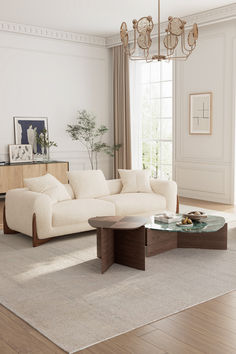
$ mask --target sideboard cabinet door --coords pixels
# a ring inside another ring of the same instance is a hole
[[[31,178],[41,176],[47,173],[47,166],[46,164],[42,164],[28,165],[26,164],[22,166],[23,168],[23,181],[25,177],[26,178]]]
[[[0,166],[0,193],[5,194],[8,190],[18,188],[23,188],[23,182],[24,178],[29,178],[38,177],[49,173],[56,177],[60,182],[65,184],[68,183],[67,172],[69,168],[69,162],[53,162],[51,163],[24,164],[12,165],[8,165]]]
[[[68,183],[68,179],[66,173],[68,170],[68,163],[66,162],[63,162],[59,163],[51,163],[47,164],[47,173],[49,173],[58,179],[61,183],[65,184]]]
[[[22,170],[23,166],[22,165],[18,166],[19,165],[15,166],[16,165],[12,166],[1,166],[0,169],[0,193],[5,193],[7,190],[17,188],[22,188],[23,186]]]

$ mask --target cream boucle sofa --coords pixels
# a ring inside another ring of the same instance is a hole
[[[63,235],[92,230],[92,227],[88,223],[89,218],[97,216],[112,216],[116,215],[120,216],[135,215],[151,215],[166,210],[176,212],[177,192],[177,186],[175,182],[152,179],[151,186],[153,193],[120,193],[122,188],[121,180],[107,180],[110,195],[94,199],[74,199],[74,192],[69,184],[65,185],[67,190],[73,199],[55,203],[51,200],[48,195],[30,191],[26,188],[20,189],[15,189],[8,191],[6,195],[4,215],[4,233],[20,232],[33,238],[33,246],[37,246],[45,242],[50,238]]]

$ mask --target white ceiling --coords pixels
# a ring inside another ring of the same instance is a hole
[[[122,21],[126,21],[130,30],[132,27],[132,20],[139,17],[151,15],[155,23],[157,22],[157,0],[0,0],[0,20],[4,21],[20,23],[80,33],[97,35],[106,37],[118,33]],[[162,0],[161,5],[161,21],[166,21],[169,15],[180,17],[226,5],[233,3],[233,0]]]

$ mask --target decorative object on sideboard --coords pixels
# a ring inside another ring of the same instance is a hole
[[[32,147],[33,156],[34,160],[42,160],[43,156],[43,152],[41,147],[39,143],[37,141],[37,134],[40,135],[43,131],[45,128],[48,132],[48,121],[46,117],[39,118],[35,117],[14,117],[15,140],[15,144],[30,144]]]
[[[121,146],[121,144],[111,145],[106,144],[108,143],[102,142],[103,136],[107,133],[109,129],[104,125],[96,126],[96,117],[91,113],[84,110],[80,110],[82,111],[78,111],[78,115],[76,124],[68,124],[66,130],[70,137],[74,140],[78,141],[86,148],[88,155],[91,167],[91,169],[98,169],[98,154],[102,152],[112,157],[114,156],[114,152],[118,150]]]
[[[212,92],[207,92],[205,93],[193,93],[189,95],[189,134],[194,135],[212,135]]]
[[[29,144],[23,144],[19,145],[9,145],[9,157],[10,163],[21,163],[32,162],[33,158],[32,151],[32,146]]]
[[[57,143],[54,142],[49,140],[48,130],[44,128],[40,134],[36,133],[36,139],[38,144],[40,145],[42,153],[44,160],[50,160],[50,148],[53,147],[57,147]]]
[[[180,18],[169,16],[168,19],[168,25],[165,31],[166,33],[162,41],[161,36],[160,7],[160,0],[158,0],[158,21],[157,52],[155,55],[151,55],[149,51],[152,44],[151,33],[154,27],[154,24],[151,16],[143,17],[138,20],[134,19],[133,24],[134,35],[133,38],[133,48],[130,49],[129,44],[129,34],[126,22],[122,22],[120,29],[120,35],[124,48],[125,53],[133,60],[146,60],[147,62],[175,59],[184,59],[186,60],[195,48],[198,37],[198,27],[195,22],[186,37],[185,29],[186,21],[180,19]],[[166,49],[165,53],[161,53],[161,40]],[[140,54],[137,48],[138,46],[143,52]],[[177,47],[179,48],[179,52],[175,51]],[[179,47],[177,46],[180,41]]]

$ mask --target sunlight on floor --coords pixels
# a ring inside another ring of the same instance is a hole
[[[21,282],[25,282],[41,276],[47,274],[53,273],[58,271],[67,269],[77,265],[85,263],[95,258],[94,253],[94,248],[87,248],[86,252],[82,251],[78,259],[78,252],[70,252],[65,258],[65,255],[61,256],[55,256],[51,261],[43,262],[38,262],[32,265],[30,269],[14,276],[14,279]]]

